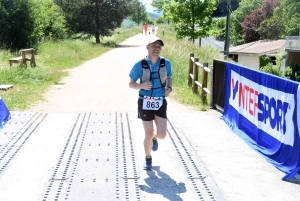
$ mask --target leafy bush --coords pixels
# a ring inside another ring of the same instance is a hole
[[[37,48],[37,44],[41,41],[47,38],[63,38],[66,32],[65,25],[65,21],[61,11],[59,7],[54,4],[52,0],[42,0],[44,1],[36,0],[1,0],[0,7],[0,47],[14,51],[19,49],[32,47]]]
[[[163,16],[161,16],[157,18],[156,21],[157,24],[164,24],[165,22],[165,20]]]
[[[262,67],[261,70],[261,71],[271,74],[279,76],[282,76],[282,72],[280,71],[280,67],[276,66],[272,66],[274,65],[272,63],[268,63],[268,64]]]
[[[261,56],[260,59],[259,63],[260,61],[260,68],[261,68],[269,64],[270,63],[272,63],[270,57],[263,55],[265,56]]]
[[[298,64],[294,64],[296,65],[288,66],[284,71],[284,77],[285,77],[291,80],[298,81],[299,83],[300,79],[300,68],[299,68],[300,66]]]

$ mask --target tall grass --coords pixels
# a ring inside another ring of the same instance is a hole
[[[194,57],[199,58],[199,63],[208,62],[209,66],[212,65],[213,59],[219,58],[219,54],[217,50],[209,46],[200,47],[187,39],[183,39],[177,40],[174,30],[171,25],[159,25],[157,35],[164,40],[165,44],[161,53],[161,55],[167,58],[171,61],[172,65],[173,81],[174,90],[171,97],[172,97],[180,102],[185,104],[194,106],[201,110],[206,110],[208,106],[206,103],[202,103],[201,99],[199,94],[193,94],[192,89],[188,87],[189,65],[189,57],[190,53],[194,53]],[[201,70],[199,70],[199,81],[201,84],[202,75]],[[210,80],[208,77],[208,86],[210,86]],[[209,99],[207,102],[209,103]]]

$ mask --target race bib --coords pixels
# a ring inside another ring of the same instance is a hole
[[[146,110],[157,110],[162,106],[163,102],[163,97],[154,97],[144,96],[143,103],[143,109]]]

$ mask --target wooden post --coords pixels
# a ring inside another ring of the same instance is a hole
[[[189,67],[188,82],[188,86],[191,87],[192,85],[192,77],[191,79],[190,74],[192,74],[193,72],[193,63],[192,58],[194,57],[194,53],[190,53],[189,60]]]
[[[31,66],[36,67],[35,56],[35,51],[33,48],[31,51],[31,61],[30,62]]]
[[[208,63],[206,62],[203,63],[202,76],[202,91],[201,95],[202,99],[202,102],[205,103],[207,102],[207,94],[205,90],[203,89],[206,88],[207,88],[207,82],[208,74],[206,70],[203,68],[208,67]]]
[[[27,67],[26,56],[26,52],[21,49],[21,53],[22,61],[21,63],[26,67]]]
[[[210,106],[211,108],[215,108],[214,103],[214,99],[213,101],[214,97],[213,95],[214,93],[214,83],[213,85],[214,80],[213,77],[214,79],[214,71],[213,64],[210,69]]]
[[[194,69],[193,77],[194,75],[193,88],[193,92],[198,94],[198,84],[197,86],[196,81],[198,81],[198,66],[196,65],[196,61],[197,63],[199,59],[198,58],[194,58],[194,67],[193,71]]]

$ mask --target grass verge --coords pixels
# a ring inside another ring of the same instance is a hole
[[[169,25],[159,25],[157,35],[164,40],[165,45],[162,50],[161,55],[167,58],[171,61],[172,65],[173,79],[173,87],[174,91],[171,95],[171,97],[186,105],[193,106],[200,110],[206,110],[209,106],[209,94],[206,103],[201,101],[201,97],[200,94],[195,94],[192,92],[192,88],[188,87],[189,67],[189,57],[190,53],[194,53],[194,57],[199,59],[199,63],[203,64],[204,62],[208,62],[208,66],[211,66],[213,62],[213,59],[218,58],[220,59],[218,50],[215,49],[209,46],[199,47],[199,45],[193,43],[193,42],[186,39],[176,39],[175,32],[173,27]],[[202,83],[202,73],[200,68],[199,71],[199,82]],[[208,86],[210,86],[210,75],[208,75]],[[201,91],[201,89],[198,90]]]

